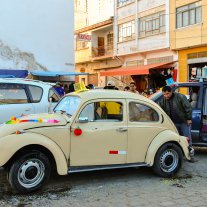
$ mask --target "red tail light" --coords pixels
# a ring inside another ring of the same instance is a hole
[[[186,137],[187,142],[190,143],[190,138],[188,137]]]

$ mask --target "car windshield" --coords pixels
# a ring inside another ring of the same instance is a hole
[[[78,108],[81,100],[80,97],[76,96],[67,96],[63,98],[57,105],[54,109],[54,112],[60,112],[65,113],[70,116],[74,116],[73,115]]]

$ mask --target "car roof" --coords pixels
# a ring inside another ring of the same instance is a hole
[[[76,93],[77,92],[70,93],[65,96],[69,96],[74,95],[81,97],[80,98],[84,100],[84,102],[87,101],[95,99],[103,99],[101,98],[108,99],[134,99],[143,101],[148,102],[149,102],[154,105],[155,103],[149,99],[141,95],[130,92],[116,90],[104,89],[97,89],[95,90],[90,90],[82,92]]]
[[[0,78],[0,83],[8,83],[23,84],[33,85],[40,86],[50,86],[50,87],[56,84],[52,83],[46,82],[44,82],[37,80],[28,79],[18,78]]]

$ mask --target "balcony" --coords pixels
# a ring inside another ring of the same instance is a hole
[[[92,47],[92,58],[95,59],[102,59],[110,57],[114,56],[113,55],[113,45],[108,45],[106,46]]]

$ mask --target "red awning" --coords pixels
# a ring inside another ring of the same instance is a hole
[[[149,74],[149,71],[150,69],[163,68],[163,66],[166,66],[170,64],[174,63],[174,61],[171,62],[157,63],[145,65],[139,66],[134,66],[119,68],[117,69],[104,71],[100,72],[100,75],[103,76],[119,76],[136,75],[144,75]]]

